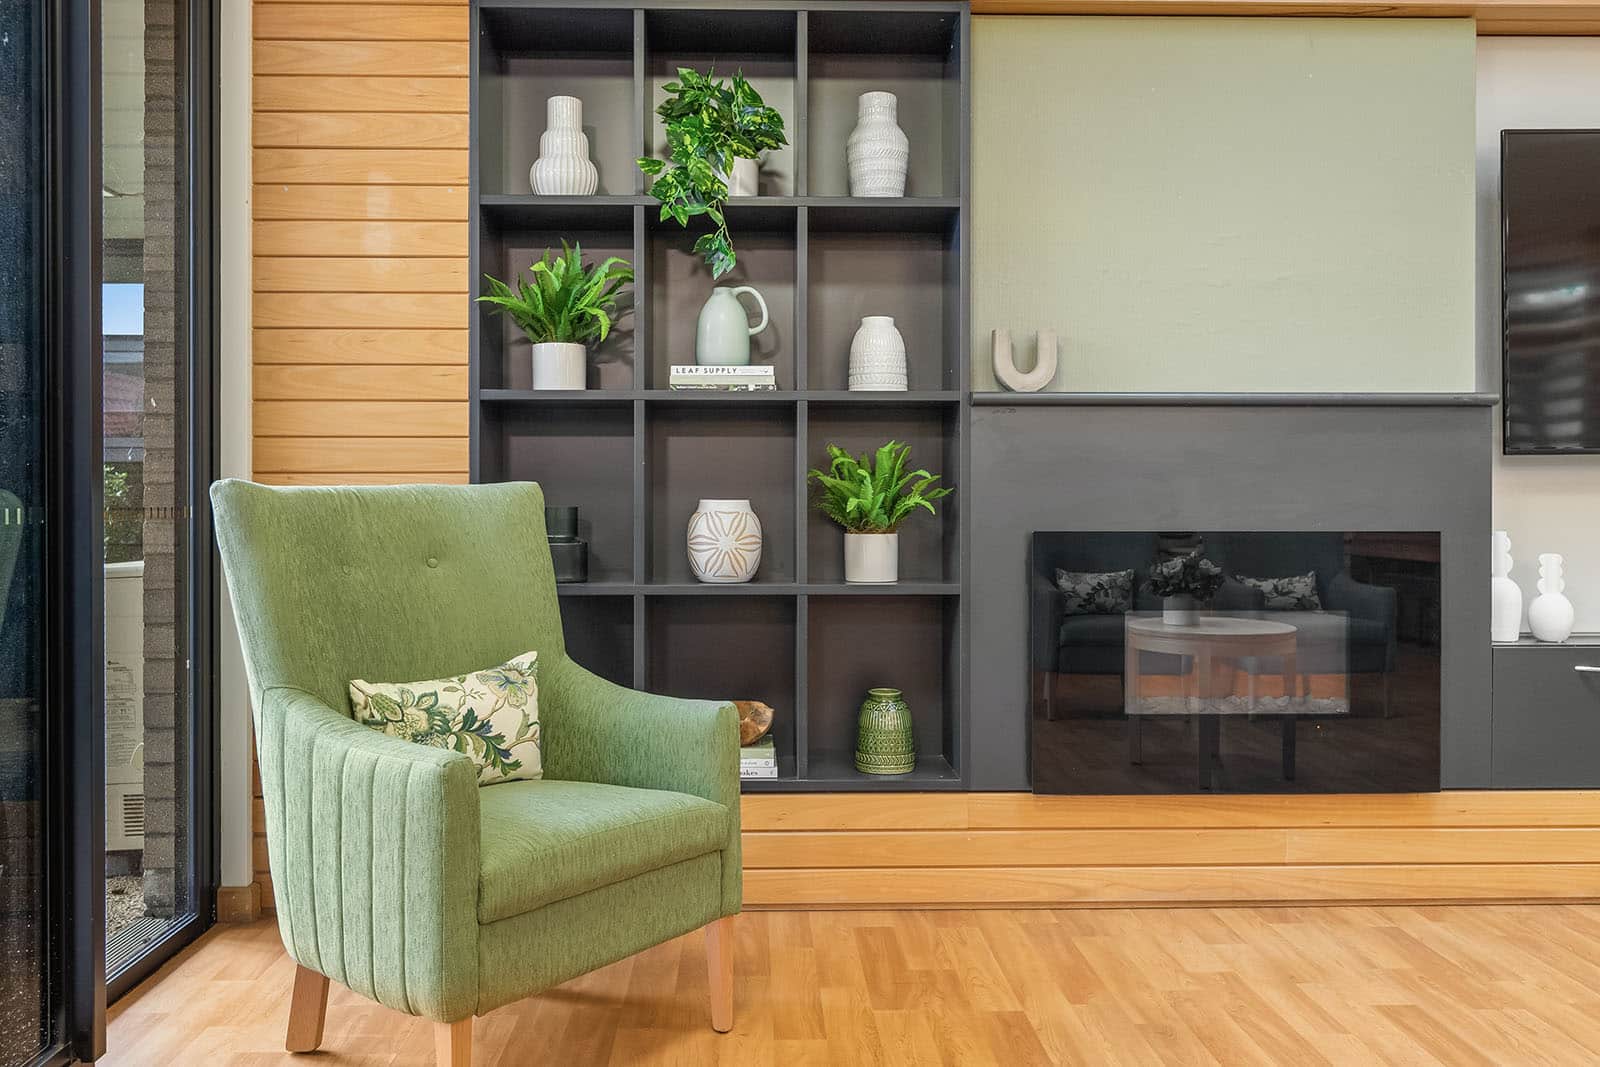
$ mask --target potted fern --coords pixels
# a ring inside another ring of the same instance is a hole
[[[898,580],[898,528],[919,509],[936,515],[933,502],[951,493],[951,489],[932,485],[940,478],[923,469],[907,470],[910,446],[892,440],[878,449],[875,457],[864,453],[858,458],[836,445],[828,444],[829,470],[811,469],[808,477],[821,488],[815,506],[845,530],[845,581],[854,584],[892,584]]]
[[[524,281],[519,271],[512,286],[486,274],[489,292],[476,300],[490,305],[493,312],[509,316],[532,343],[532,388],[536,390],[582,390],[586,388],[586,346],[590,341],[603,342],[620,316],[616,297],[623,285],[633,282],[634,274],[629,262],[614,256],[594,265],[584,264],[580,245],[568,246],[564,241],[559,258],[547,249],[540,261],[531,264],[532,281]]]
[[[752,181],[746,176],[741,184],[736,177],[750,166],[739,161],[758,161],[760,153],[787,145],[781,113],[766,104],[757,90],[738,72],[728,82],[686,67],[677,69],[678,79],[663,86],[668,98],[655,109],[664,125],[671,160],[641,157],[637,165],[652,180],[648,191],[661,205],[660,218],[687,227],[691,217],[705,215],[714,227],[697,238],[693,249],[710,267],[715,280],[734,268],[736,258],[724,213],[731,180],[743,185],[742,194],[753,194]]]

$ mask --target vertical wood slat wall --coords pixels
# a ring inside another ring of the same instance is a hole
[[[469,0],[389,0],[355,3],[254,0],[252,11],[253,468],[258,481],[281,484],[466,482],[469,463],[467,390],[468,278]],[[264,907],[273,907],[257,778],[252,855]]]

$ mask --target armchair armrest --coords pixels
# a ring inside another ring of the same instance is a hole
[[[1365,620],[1382,624],[1385,629],[1385,669],[1393,669],[1397,656],[1397,628],[1398,594],[1393,588],[1355,581],[1347,572],[1341,572],[1330,580],[1326,607],[1331,610],[1342,611],[1352,618]]]
[[[262,694],[256,722],[266,816],[269,858],[282,938],[294,960],[396,1010],[448,1023],[474,1015],[478,1003],[477,908],[480,839],[476,768],[467,756],[391,737],[358,723],[299,688],[274,686]]]
[[[544,743],[543,758],[546,777],[685,793],[723,804],[729,813],[723,870],[723,914],[736,914],[741,902],[739,739],[737,712],[732,703],[664,697],[621,687],[590,672],[566,656],[540,674],[539,704]]]

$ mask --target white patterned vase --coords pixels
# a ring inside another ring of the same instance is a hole
[[[1547,553],[1538,556],[1540,579],[1537,584],[1540,594],[1530,603],[1528,612],[1530,628],[1537,639],[1546,642],[1565,642],[1570,636],[1574,626],[1575,616],[1574,607],[1564,593],[1564,558],[1561,554]]]
[[[1513,563],[1510,538],[1505,531],[1494,531],[1492,537],[1491,606],[1491,640],[1497,642],[1516,642],[1520,635],[1523,600],[1520,588],[1509,576]]]
[[[852,391],[903,391],[907,389],[907,365],[904,341],[891,316],[865,316],[852,340],[850,349],[848,388]]]
[[[858,98],[858,123],[847,140],[847,154],[850,194],[857,197],[902,197],[905,192],[909,155],[909,140],[897,123],[897,97],[890,92],[866,92]]]
[[[590,160],[588,139],[582,128],[582,100],[571,96],[552,96],[547,101],[547,127],[540,139],[539,156],[530,169],[530,184],[534,193],[540,195],[591,195],[596,192],[598,183],[597,169]]]
[[[687,539],[688,558],[691,570],[697,580],[712,584],[734,584],[748,582],[754,577],[761,559],[763,543],[762,527],[748,500],[718,499],[702,499],[689,519]]]

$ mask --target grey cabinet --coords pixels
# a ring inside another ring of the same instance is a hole
[[[1497,788],[1600,788],[1600,637],[1562,645],[1545,645],[1529,642],[1493,647],[1493,710],[1492,785]]]

